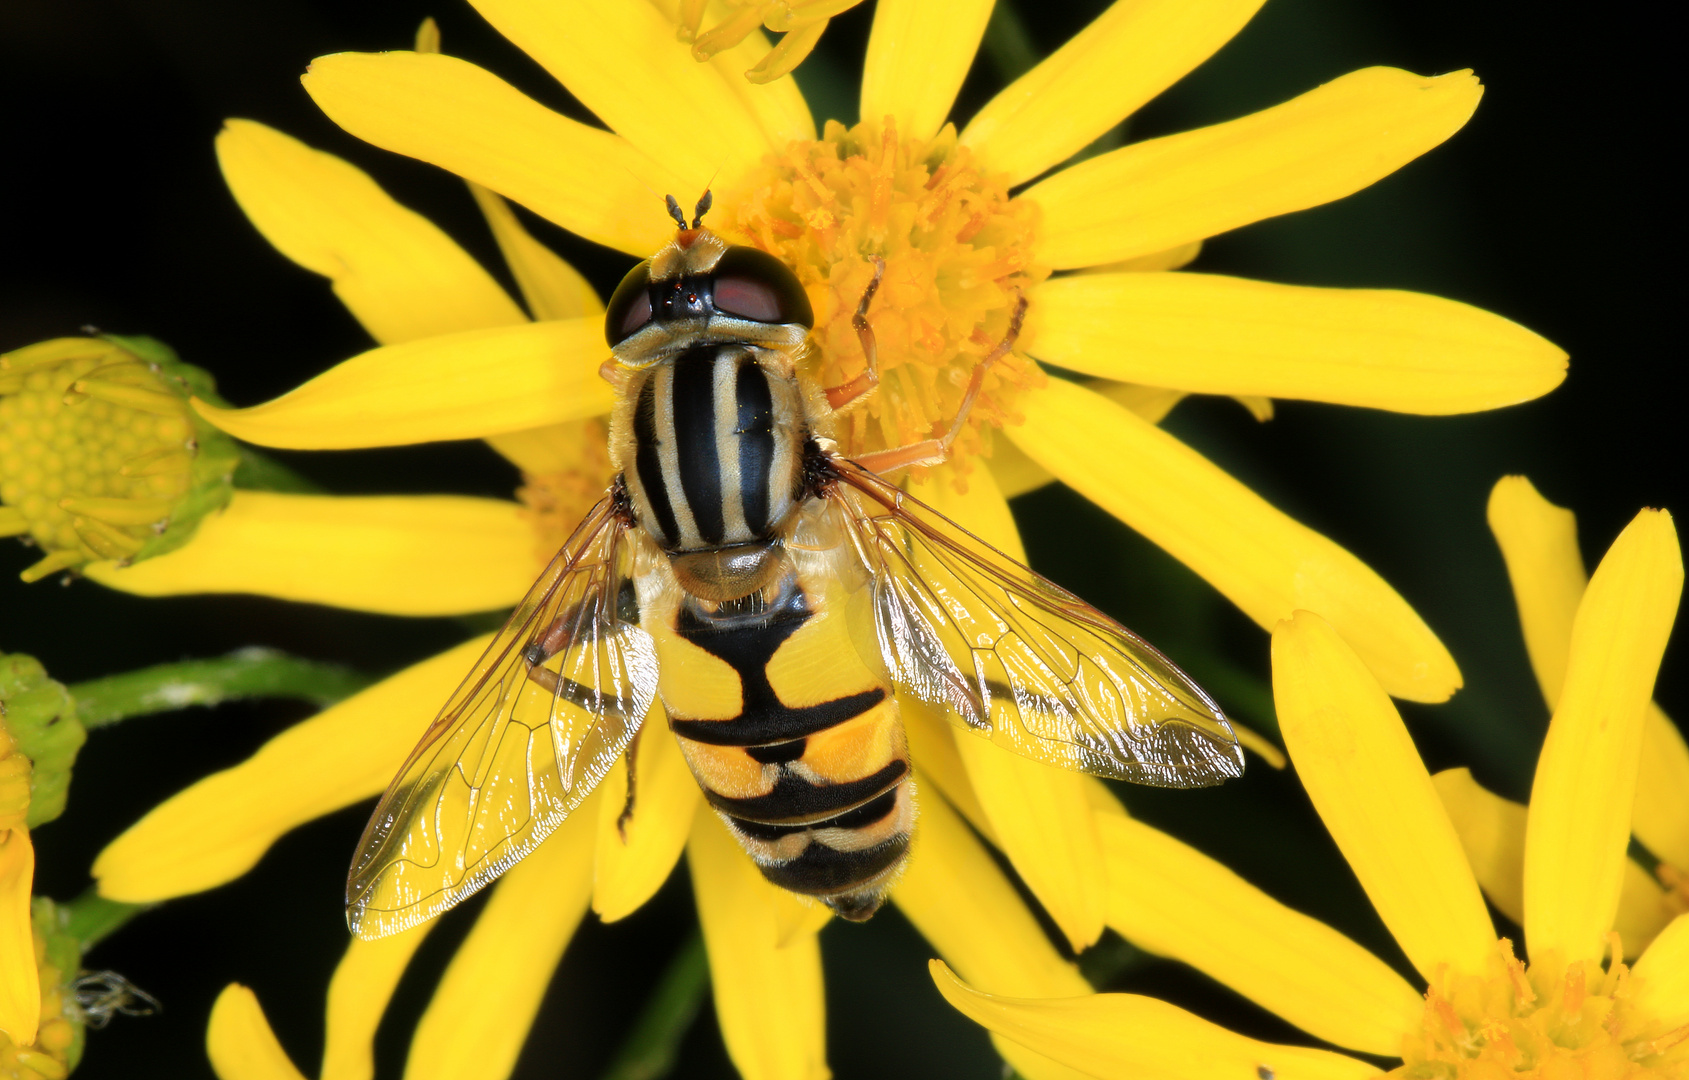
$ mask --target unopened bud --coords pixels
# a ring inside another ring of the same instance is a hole
[[[136,561],[169,551],[188,541],[203,516],[227,503],[239,454],[232,440],[200,419],[187,404],[191,396],[218,402],[210,375],[180,361],[168,347],[149,338],[107,336],[96,338],[60,338],[0,355],[0,535],[23,536],[41,548],[43,557],[21,574],[26,582],[99,560]]]

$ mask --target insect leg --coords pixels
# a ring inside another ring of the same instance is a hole
[[[936,465],[947,459],[950,447],[960,432],[981,390],[986,371],[1011,350],[1021,331],[1027,307],[1026,297],[1021,296],[1017,301],[1007,333],[994,349],[975,367],[957,413],[948,430],[941,437],[859,456],[855,460],[863,467],[875,473],[882,473],[913,465]]]
[[[864,353],[866,364],[864,371],[850,381],[825,391],[829,405],[835,410],[841,410],[857,402],[879,385],[877,342],[871,325],[867,319],[867,310],[881,283],[885,267],[884,259],[876,255],[874,259],[875,271],[851,320]]]
[[[625,751],[627,778],[627,792],[624,806],[617,820],[617,832],[625,846],[627,842],[627,827],[631,820],[634,812],[637,769],[637,751],[645,728],[643,724],[634,734],[630,740]]]

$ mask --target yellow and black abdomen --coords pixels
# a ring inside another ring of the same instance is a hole
[[[820,595],[826,582],[801,583],[790,574],[747,603],[721,605],[713,610],[692,600],[682,601],[658,641],[661,689],[673,731],[707,798],[771,882],[794,892],[817,896],[845,918],[867,919],[906,855],[915,812],[907,746],[896,703],[882,677],[864,662],[849,629],[844,606]]]

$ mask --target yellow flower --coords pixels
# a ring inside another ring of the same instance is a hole
[[[1494,931],[1458,831],[1389,699],[1349,645],[1321,617],[1301,611],[1273,631],[1274,688],[1287,747],[1316,809],[1396,942],[1427,985],[1423,998],[1383,963],[1323,926],[1324,946],[1307,947],[1310,926],[1210,865],[1203,900],[1175,912],[1164,932],[1180,955],[1309,1032],[1341,1047],[1401,1060],[1391,1074],[1407,1077],[1672,1077],[1689,1072],[1689,916],[1679,916],[1628,966],[1613,926],[1620,907],[1632,805],[1651,689],[1681,594],[1684,569],[1671,517],[1646,509],[1620,535],[1589,581],[1561,646],[1557,704],[1536,773],[1523,840],[1522,915],[1529,965]],[[1257,1077],[1359,1077],[1377,1074],[1379,1067],[1332,1051],[1260,1044],[1155,999],[1114,993],[1054,1000],[1011,999],[970,987],[934,962],[939,990],[963,1012],[1000,1034],[1091,1076]],[[1104,821],[1121,852],[1145,847],[1124,817]]]
[[[380,344],[272,403],[248,409],[197,408],[221,428],[258,444],[323,450],[483,436],[525,470],[525,506],[490,499],[325,497],[240,491],[185,550],[129,568],[96,564],[89,576],[134,593],[249,592],[399,614],[465,613],[508,606],[520,596],[570,517],[564,505],[602,487],[602,437],[589,429],[608,408],[600,306],[578,274],[527,234],[495,190],[589,239],[644,257],[667,237],[652,191],[699,192],[715,177],[718,230],[781,252],[811,291],[823,363],[847,377],[861,370],[847,322],[880,255],[886,284],[873,312],[886,379],[846,440],[858,451],[923,437],[948,418],[973,366],[1002,339],[1017,293],[1030,304],[1023,347],[988,376],[977,418],[927,498],[1011,555],[1021,550],[1004,495],[1060,477],[1187,562],[1266,628],[1298,608],[1316,608],[1349,635],[1392,694],[1441,701],[1460,684],[1452,658],[1408,605],[1357,558],[1281,513],[1153,424],[1186,392],[1296,397],[1433,414],[1490,408],[1543,394],[1563,378],[1564,354],[1524,329],[1466,306],[1410,293],[1289,288],[1173,271],[1211,234],[1351,193],[1458,130],[1479,96],[1468,74],[1427,79],[1383,68],[1358,72],[1260,115],[1102,155],[1017,192],[1211,54],[1253,14],[1255,1],[1122,3],[1001,95],[958,135],[943,122],[980,38],[988,5],[886,3],[878,8],[862,88],[864,125],[817,131],[790,78],[752,86],[740,74],[766,45],[757,31],[702,65],[673,36],[677,8],[606,1],[570,7],[487,0],[482,13],[562,80],[612,131],[554,115],[483,70],[431,51],[324,57],[306,84],[331,117],[373,142],[449,167],[472,182],[535,323],[451,240],[348,164],[249,121],[232,121],[218,143],[225,174],[249,218],[288,257],[324,275]],[[590,899],[555,884],[592,861],[591,905],[606,919],[633,911],[688,852],[728,1048],[746,1076],[808,1075],[824,1069],[814,913],[765,885],[721,835],[672,745],[639,759],[640,811],[623,846],[609,811],[628,781],[621,767],[545,848],[563,869],[517,867],[493,900],[522,912],[551,895],[539,948],[530,929],[480,921],[412,1043],[416,1071],[473,1059],[485,1076],[509,1067],[557,955]],[[1002,849],[1076,949],[1130,914],[1132,888],[1110,888],[1107,831],[1089,808],[1114,802],[1095,781],[1028,764],[905,704],[916,768],[945,797],[925,800],[916,853],[893,898],[959,971],[1002,994],[1075,995],[1086,985],[1051,949],[1005,879],[949,807]],[[208,778],[155,810],[105,851],[94,868],[105,896],[141,901],[209,888],[245,872],[286,829],[377,792],[482,646],[481,638],[421,664],[279,736],[243,765]],[[404,956],[352,947],[341,971],[358,992],[331,993],[329,1043],[360,1055]],[[249,1051],[270,1062],[254,997],[231,990],[213,1020],[212,1045],[232,1077]],[[707,139],[676,139],[667,105],[681,99]],[[1026,1076],[1062,1076],[1059,1067],[1001,1044]],[[1033,357],[1105,380],[1088,386],[1043,376]]]
[[[810,290],[827,370],[855,375],[861,362],[848,321],[880,256],[887,281],[871,317],[881,338],[886,384],[852,420],[849,450],[926,437],[951,415],[972,367],[1001,340],[1018,293],[1030,304],[1021,346],[986,377],[983,397],[946,475],[965,478],[986,517],[1003,517],[1001,492],[1057,476],[1186,562],[1265,628],[1300,608],[1320,611],[1349,639],[1395,696],[1443,701],[1461,682],[1449,653],[1400,596],[1351,554],[1282,513],[1120,402],[1145,385],[1182,392],[1301,398],[1426,414],[1486,409],[1542,395],[1564,377],[1561,350],[1508,321],[1457,303],[1405,292],[1298,288],[1175,271],[1207,236],[1354,192],[1436,145],[1464,124],[1480,94],[1469,73],[1426,78],[1383,67],[1358,71],[1253,117],[1123,147],[1023,186],[1093,140],[1221,46],[1252,15],[1258,0],[1122,2],[988,104],[959,134],[944,119],[977,46],[987,4],[888,4],[877,10],[862,82],[863,125],[817,130],[790,78],[752,86],[737,74],[760,34],[700,65],[677,40],[661,5],[484,0],[479,10],[608,124],[609,132],[553,114],[480,67],[437,53],[338,54],[315,61],[305,86],[332,119],[375,144],[433,162],[510,197],[585,238],[642,257],[664,242],[668,225],[650,193],[717,191],[716,229],[781,252]],[[397,207],[322,244],[330,223],[313,203],[281,192],[256,168],[240,196],[250,215],[295,259],[330,275],[356,311],[370,290],[402,299],[363,318],[386,346],[353,358],[274,402],[238,411],[201,406],[202,415],[249,442],[292,448],[341,448],[493,436],[603,415],[609,395],[595,373],[605,351],[593,314],[523,325],[518,310],[437,230]],[[145,574],[102,573],[102,580],[139,591],[268,590],[264,572],[244,585],[205,550]],[[314,577],[318,599],[369,560],[350,558]],[[1095,387],[1044,377],[1032,357],[1105,380]],[[218,545],[255,540],[262,515],[244,514]],[[686,101],[691,130],[682,138],[671,123],[672,102]],[[323,181],[355,187],[345,170],[320,166]],[[400,335],[384,319],[420,307]],[[1003,480],[972,466],[986,450]]]
[[[628,783],[623,765],[543,848],[504,877],[440,986],[413,1039],[410,1073],[419,1076],[499,1075],[511,1068],[558,959],[589,904],[606,921],[627,916],[655,892],[686,850],[709,951],[718,1012],[731,1053],[748,1077],[820,1075],[825,1072],[820,962],[815,933],[827,913],[767,884],[712,815],[698,815],[699,790],[672,740],[658,739],[639,755],[639,804],[625,843],[615,828]],[[602,431],[590,420],[491,440],[527,470],[524,506],[466,499],[354,499],[241,491],[173,566],[196,565],[200,578],[278,595],[393,611],[465,611],[510,602],[608,479]],[[104,896],[161,899],[212,887],[246,872],[283,831],[381,791],[425,724],[487,642],[482,636],[401,673],[275,738],[247,763],[207,778],[155,810],[101,854],[94,869]],[[398,300],[425,295],[410,316],[473,323],[522,317],[502,292],[469,289],[428,275],[438,264],[415,256],[417,243],[444,236],[385,197],[361,172],[260,125],[233,121],[218,143],[229,182],[267,236],[296,260],[331,270],[337,293],[374,333],[402,341],[413,328]],[[1085,982],[1051,947],[1031,913],[978,841],[936,792],[924,801],[918,854],[893,899],[962,968],[996,972],[1002,988],[1041,993],[1079,993]],[[909,707],[911,739],[922,776],[968,808],[975,830],[994,836],[969,777],[1014,788],[1028,820],[1009,824],[1026,834],[1086,813],[1062,801],[1078,778],[1013,757],[975,739],[956,741],[944,719]],[[380,943],[353,942],[331,986],[323,1077],[368,1076],[374,1026],[426,926]],[[249,989],[230,987],[213,1011],[208,1045],[223,1077],[296,1076]],[[478,192],[532,310],[554,314],[599,303],[571,269],[528,239],[502,201]],[[1083,832],[1070,850],[1044,850],[1041,885],[1064,926],[1081,946],[1100,934],[1099,869],[1087,863]],[[313,572],[346,555],[355,560],[359,582],[340,565],[324,585]],[[1027,1076],[1056,1076],[1035,1057],[1012,1049]],[[95,568],[129,585],[159,570]],[[272,200],[256,209],[251,190],[266,182]],[[1096,879],[1070,888],[1067,878],[1088,869]],[[247,565],[255,552],[275,559],[263,569]],[[485,274],[463,255],[470,284]]]

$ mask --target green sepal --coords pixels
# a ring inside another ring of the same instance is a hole
[[[32,763],[31,800],[25,823],[32,829],[57,818],[64,810],[76,756],[88,736],[77,716],[73,698],[64,686],[48,677],[42,665],[30,656],[0,653],[0,714],[18,749]]]
[[[228,505],[234,489],[234,475],[243,455],[235,439],[205,421],[186,403],[191,396],[223,408],[228,405],[217,392],[212,374],[181,360],[169,345],[145,335],[105,335],[101,338],[133,354],[154,369],[164,387],[181,397],[194,434],[196,448],[190,472],[190,489],[174,507],[164,530],[146,541],[130,561],[136,562],[172,551],[190,541],[202,519]]]
[[[83,945],[69,930],[67,912],[47,897],[34,897],[31,912],[33,928],[45,941],[45,962],[57,970],[65,1003],[62,1013],[65,1020],[71,1024],[74,1033],[72,1041],[65,1051],[67,1068],[74,1073],[85,1048],[85,1025],[80,1009],[73,1004],[71,987],[81,973]]]

